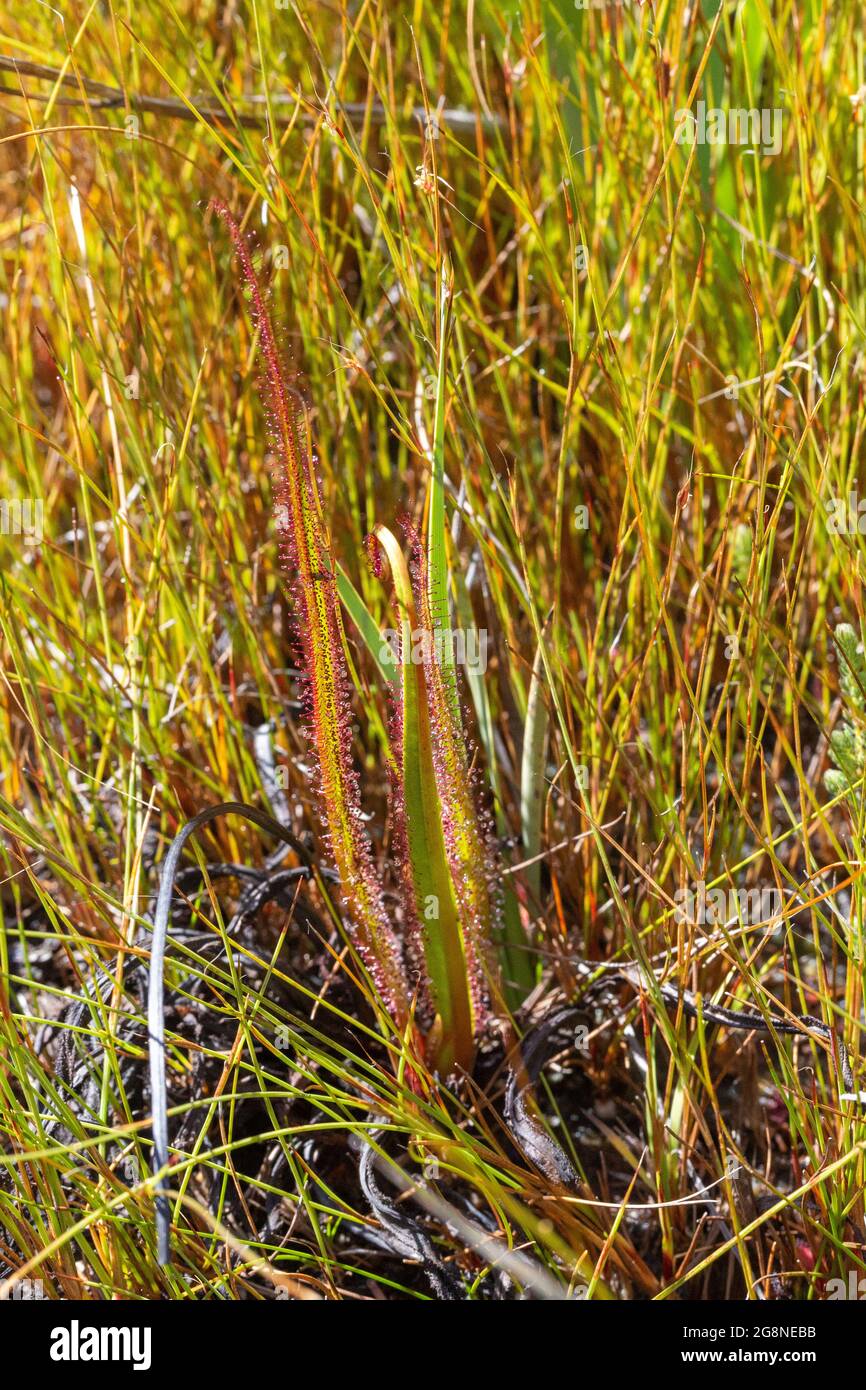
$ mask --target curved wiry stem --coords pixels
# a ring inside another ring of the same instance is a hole
[[[206,809],[187,823],[173,840],[163,864],[158,897],[154,914],[148,985],[148,1037],[153,1139],[153,1169],[155,1176],[158,1258],[162,1265],[170,1263],[170,1216],[168,1199],[165,1193],[165,1172],[168,1166],[167,1094],[165,1068],[164,983],[165,954],[172,896],[183,849],[192,834],[214,819],[231,814],[240,815],[281,839],[297,853],[306,867],[311,867],[308,853],[297,837],[265,812],[243,803],[227,802]]]

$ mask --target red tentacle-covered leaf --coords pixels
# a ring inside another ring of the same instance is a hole
[[[273,476],[276,516],[286,559],[296,573],[295,594],[297,626],[305,659],[310,726],[332,852],[353,917],[352,938],[388,1010],[402,1029],[411,1012],[399,946],[387,913],[362,820],[359,786],[351,755],[349,684],[345,665],[343,626],[328,533],[323,519],[314,459],[292,393],[285,380],[281,356],[247,242],[225,205],[215,200],[211,206],[228,227],[248,293],[253,321],[258,334],[263,388],[275,461]]]

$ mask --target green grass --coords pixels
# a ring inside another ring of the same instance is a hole
[[[667,981],[729,1007],[818,1016],[844,1036],[860,1075],[866,810],[862,785],[825,784],[833,728],[857,729],[863,712],[832,635],[840,623],[863,630],[864,536],[828,526],[830,500],[863,490],[865,43],[854,0],[635,5],[358,3],[82,5],[28,7],[4,20],[0,144],[0,439],[3,501],[42,501],[42,538],[0,535],[2,922],[0,949],[0,1279],[42,1279],[48,1298],[430,1297],[423,1266],[381,1246],[388,1234],[359,1178],[359,1145],[377,1135],[379,1187],[409,1181],[400,1203],[471,1298],[581,1291],[594,1298],[825,1298],[828,1280],[861,1271],[865,1128],[858,1102],[839,1100],[833,1059],[819,1038],[773,1039],[712,1027],[599,967],[642,960]],[[410,1044],[389,1031],[347,930],[302,726],[291,578],[280,566],[254,339],[214,196],[255,236],[292,383],[309,403],[325,511],[339,565],[355,725],[353,747],[377,868],[395,905],[399,878],[387,764],[389,696],[372,629],[398,626],[391,591],[366,565],[364,537],[406,513],[428,539],[450,625],[487,632],[488,666],[459,684],[480,788],[499,840],[500,956],[508,1005],[488,1028],[471,1078],[413,1074]],[[216,866],[288,870],[298,861],[256,826],[230,816],[209,822],[189,843],[166,967],[173,1265],[157,1264],[144,996],[153,906],[167,846],[192,816],[230,800],[283,816],[317,863],[316,881],[285,880],[284,896],[233,922],[245,884]],[[557,1185],[509,1133],[502,1102],[517,1040],[565,1000],[589,1038],[565,1037],[536,1097],[580,1184]],[[676,142],[674,113],[701,100],[709,107],[781,109],[780,153]],[[702,926],[676,914],[677,893],[696,885],[778,891],[783,909],[771,919]],[[253,731],[270,723],[276,779]]]

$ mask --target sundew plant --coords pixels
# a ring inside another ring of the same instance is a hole
[[[581,1336],[607,1328],[606,1318],[646,1332],[661,1362],[688,1350],[686,1329],[718,1320],[726,1353],[755,1350],[738,1328],[789,1319],[814,1328],[819,1359],[849,1344],[840,1333],[822,1340],[820,1304],[858,1303],[865,1290],[864,862],[866,862],[866,66],[861,7],[852,0],[73,0],[13,7],[0,25],[0,1301],[41,1303],[61,1333],[55,1360],[103,1359],[100,1309],[120,1331],[143,1327],[116,1304],[210,1305],[221,1312],[220,1336],[177,1337],[178,1371],[235,1337],[247,1304],[569,1302]],[[603,1338],[624,1367],[648,1337]]]
[[[271,321],[246,242],[224,205],[213,204],[229,228],[249,295],[263,363],[263,388],[271,429],[278,522],[287,563],[293,573],[299,629],[306,667],[308,715],[331,851],[352,911],[351,937],[391,1018],[401,1033],[410,1025],[419,989],[433,1016],[422,1047],[431,1064],[446,1073],[456,1065],[471,1067],[476,1037],[483,1023],[486,986],[482,963],[491,950],[495,909],[491,889],[492,868],[469,782],[469,757],[455,696],[454,668],[443,660],[448,644],[434,641],[433,597],[447,576],[431,576],[421,544],[414,541],[415,582],[393,532],[380,524],[371,537],[373,553],[381,549],[390,564],[401,628],[400,701],[393,724],[395,797],[406,942],[399,943],[373,861],[363,822],[357,775],[352,763],[349,688],[337,574],[315,472],[315,456],[301,424],[297,402],[286,381]],[[416,981],[407,968],[411,953],[421,967]],[[417,660],[419,631],[431,637]],[[442,480],[434,476],[431,487],[441,495]]]

